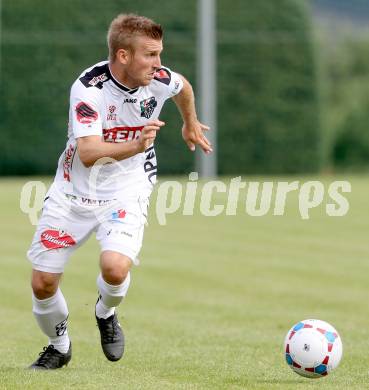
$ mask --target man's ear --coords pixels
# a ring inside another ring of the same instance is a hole
[[[118,49],[116,53],[116,58],[119,62],[120,63],[126,65],[129,61],[131,56],[131,52],[129,50],[121,48],[122,49]]]

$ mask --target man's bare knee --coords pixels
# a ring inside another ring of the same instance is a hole
[[[46,299],[54,295],[58,288],[60,278],[62,274],[61,273],[55,274],[57,273],[51,273],[34,270],[32,272],[32,277],[31,284],[34,295],[39,299]]]
[[[122,283],[125,279],[131,267],[132,263],[131,259],[124,255],[117,252],[111,251],[104,251],[101,255],[100,260],[100,264],[102,276],[105,281],[110,284],[114,285],[118,285]]]

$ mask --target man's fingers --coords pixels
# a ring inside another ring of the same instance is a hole
[[[191,151],[195,151],[195,144],[199,145],[203,151],[209,153],[213,151],[211,146],[213,146],[211,144],[206,137],[202,136],[200,137],[202,138],[198,138],[195,140],[186,140],[186,143]]]
[[[141,130],[145,133],[152,132],[150,131],[155,131],[155,132],[160,130],[160,127],[159,126],[149,125],[151,126],[146,126]]]
[[[207,155],[213,151],[212,146],[209,140],[204,136],[203,131],[209,131],[210,127],[203,124],[199,122],[192,127],[184,125],[182,129],[182,134],[185,141],[187,145],[191,151],[195,151],[195,145],[199,145],[199,146]]]
[[[154,124],[150,124],[152,125],[148,125],[144,126],[143,130],[144,129],[153,129],[158,130],[162,127]]]
[[[190,141],[186,141],[187,146],[188,146],[191,151],[195,151],[195,144]]]
[[[202,138],[202,142],[203,140],[210,148],[212,146],[210,142],[207,138],[203,136]]]
[[[157,132],[152,130],[153,131],[150,131],[143,133],[143,137],[144,139],[155,138],[157,134]]]
[[[205,153],[211,153],[213,150],[210,143],[206,139],[204,140],[202,140],[199,143],[200,146]],[[206,140],[208,142],[206,142],[204,141]]]
[[[156,137],[157,133],[160,129],[160,127],[156,126],[145,126],[142,130],[140,138],[141,138],[141,142],[142,142],[145,144],[146,148],[150,146],[154,141]]]
[[[212,145],[210,141],[203,135],[202,135],[198,137],[198,141],[195,143],[201,145],[206,145],[211,148]]]
[[[165,125],[165,123],[159,120],[153,120],[149,122],[148,121],[147,125],[142,128],[140,135],[138,138],[139,142],[142,146],[144,151],[145,150],[153,144],[157,134],[161,127]]]
[[[165,125],[165,122],[161,121],[158,119],[154,120],[149,121],[145,127],[152,126],[157,126],[161,127]]]

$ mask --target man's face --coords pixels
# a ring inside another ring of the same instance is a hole
[[[154,73],[161,67],[161,62],[160,55],[163,49],[162,40],[157,40],[144,36],[138,36],[134,38],[133,44],[134,50],[130,51],[128,60],[124,70],[130,83],[134,86],[144,86],[149,84],[154,77]]]

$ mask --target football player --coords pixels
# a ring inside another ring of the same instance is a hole
[[[33,313],[41,330],[50,340],[30,369],[57,369],[69,363],[72,352],[68,329],[68,307],[59,285],[66,264],[71,255],[94,231],[100,246],[100,272],[97,278],[98,295],[95,310],[95,316],[100,333],[102,350],[109,361],[117,361],[122,357],[124,350],[124,335],[117,316],[116,308],[127,294],[131,279],[130,274],[131,265],[139,263],[137,257],[141,247],[150,195],[156,179],[157,165],[154,146],[156,134],[165,124],[158,118],[166,99],[172,98],[180,111],[183,121],[182,134],[185,142],[192,152],[197,144],[205,153],[212,153],[212,146],[203,133],[209,128],[197,120],[192,86],[184,77],[162,65],[163,33],[161,26],[148,18],[131,14],[120,14],[112,21],[108,33],[109,60],[98,63],[83,71],[71,87],[68,134],[68,139],[65,150],[60,157],[55,179],[48,192],[41,217],[28,254],[32,267]]]

